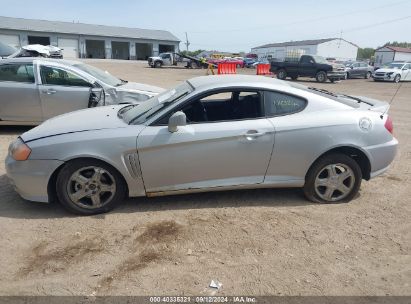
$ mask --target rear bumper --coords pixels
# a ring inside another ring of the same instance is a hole
[[[32,201],[45,202],[49,202],[48,191],[48,182],[53,172],[65,162],[54,160],[36,160],[16,161],[8,155],[5,162],[7,174],[11,183],[22,198]]]
[[[396,155],[397,151],[398,143],[397,139],[393,138],[392,140],[383,144],[366,147],[365,150],[370,158],[371,168],[370,177],[373,178],[386,172],[394,159]]]

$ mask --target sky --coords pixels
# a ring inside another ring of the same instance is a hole
[[[253,47],[269,43],[324,38],[341,37],[362,47],[378,47],[389,41],[411,41],[411,0],[346,0],[342,1],[330,0],[298,0],[288,1],[280,0],[209,0],[205,1],[187,0],[134,0],[94,0],[62,0],[20,1],[0,0],[0,16],[75,22],[152,29],[168,30],[181,40],[180,48],[185,49],[185,31],[190,42],[189,50],[203,49],[238,52],[243,51],[248,52]]]

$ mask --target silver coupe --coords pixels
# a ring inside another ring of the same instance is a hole
[[[354,198],[359,190],[362,179],[368,180],[386,171],[395,156],[398,142],[393,136],[392,122],[387,113],[389,105],[385,102],[363,97],[345,95],[264,77],[239,75],[218,75],[191,79],[138,105],[117,105],[77,111],[56,117],[25,133],[10,145],[6,163],[7,174],[18,192],[24,199],[45,202],[57,199],[70,211],[82,214],[94,214],[108,211],[120,203],[124,197],[156,196],[207,191],[279,187],[303,187],[306,197],[312,201],[322,203],[347,202]]]
[[[164,90],[158,87],[136,83],[131,83],[117,78],[99,69],[81,62],[42,58],[14,58],[0,60],[0,125],[38,125],[43,121],[54,116],[76,110],[104,105],[127,103],[138,103],[149,99]]]

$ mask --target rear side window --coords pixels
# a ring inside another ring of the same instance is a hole
[[[266,91],[265,94],[264,103],[266,116],[270,117],[271,116],[283,115],[292,114],[300,111],[304,109],[307,103],[305,99],[291,95],[286,94],[278,92]]]
[[[30,83],[34,83],[34,79],[33,66],[32,64],[22,63],[18,63],[20,64],[8,64],[0,65],[0,81],[8,81],[17,82]]]
[[[75,74],[69,71],[64,70],[59,68],[46,66],[41,66],[40,71],[41,78],[42,84],[49,85],[77,86],[86,87],[91,87],[91,84]]]

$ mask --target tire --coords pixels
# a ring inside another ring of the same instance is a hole
[[[345,73],[345,79],[344,77],[345,80],[350,79],[350,76],[348,72]]]
[[[90,215],[108,212],[117,206],[125,197],[127,189],[124,179],[116,169],[102,161],[90,159],[79,159],[68,162],[59,173],[57,178],[56,187],[57,196],[64,208],[73,213],[83,215]],[[75,198],[77,194],[79,198],[76,202]],[[102,191],[103,187],[108,191]]]
[[[333,153],[324,156],[318,159],[310,168],[306,176],[304,188],[304,194],[308,200],[319,203],[343,203],[348,202],[356,196],[360,188],[362,180],[362,173],[361,169],[355,160],[345,154]]]
[[[316,81],[322,83],[326,82],[327,80],[327,76],[326,72],[322,71],[318,71],[320,72],[317,72],[316,77]]]
[[[277,73],[277,78],[281,80],[285,80],[287,76],[287,72],[283,69],[280,69]]]
[[[372,75],[372,73],[371,72],[367,72],[364,77],[366,79],[370,79]]]
[[[162,67],[162,63],[159,61],[158,61],[154,63],[154,68],[161,68]]]
[[[397,83],[399,83],[401,79],[401,75],[397,74],[394,78],[394,82]]]

